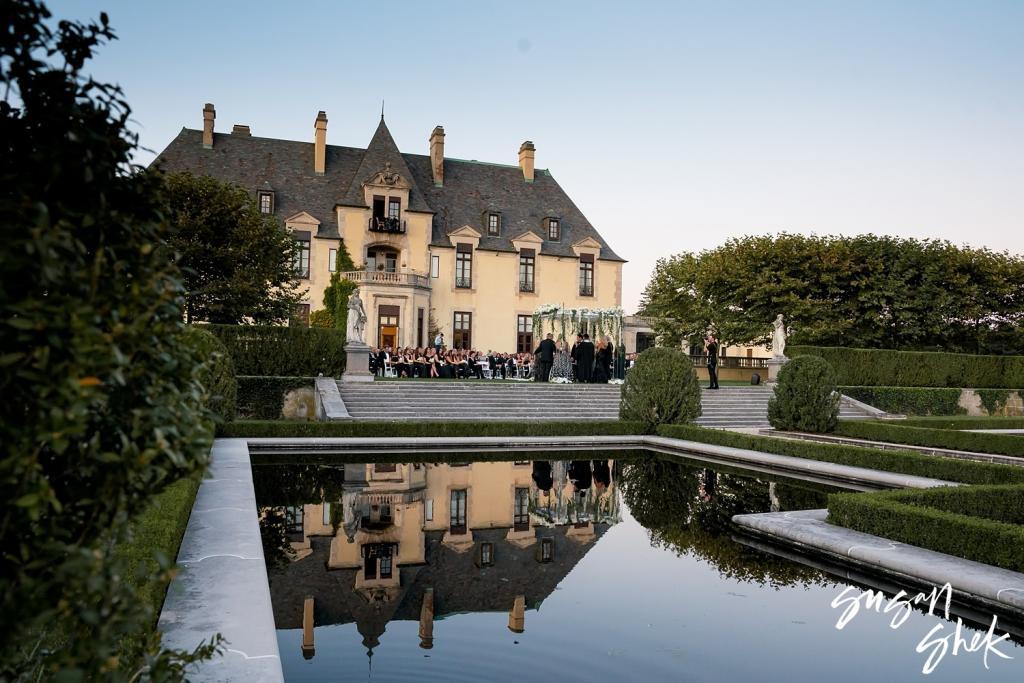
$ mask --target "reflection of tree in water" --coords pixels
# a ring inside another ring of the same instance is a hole
[[[774,587],[831,583],[816,570],[763,553],[732,540],[732,515],[770,511],[773,506],[768,481],[698,468],[657,458],[648,458],[623,465],[619,481],[623,497],[636,520],[648,530],[652,545],[670,550],[681,556],[691,556],[710,562],[725,577]],[[826,501],[824,493],[777,482],[772,489],[782,510],[823,507]]]
[[[344,466],[328,466],[317,464],[269,464],[252,466],[255,495],[259,508],[261,538],[265,560],[269,569],[280,568],[292,560],[296,555],[288,539],[288,524],[286,508],[341,500],[344,480]],[[332,505],[331,521],[336,530],[340,522]]]

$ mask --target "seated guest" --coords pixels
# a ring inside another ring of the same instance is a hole
[[[377,373],[377,361],[378,349],[375,347],[371,347],[369,354],[369,364],[368,369],[371,374],[376,375]]]
[[[421,378],[425,377],[425,357],[423,348],[417,347],[413,354],[413,377]]]
[[[403,349],[395,356],[395,363],[396,375],[399,377],[409,377],[411,370],[411,364],[408,362],[407,349]]]
[[[386,370],[386,366],[390,359],[390,347],[384,347],[379,350],[377,357],[377,369],[379,375],[383,376]]]
[[[469,359],[469,364],[470,372],[478,379],[483,379],[483,360],[478,352],[472,352]]]

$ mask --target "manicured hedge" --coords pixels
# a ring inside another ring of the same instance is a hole
[[[973,484],[991,484],[1024,483],[1024,467],[986,463],[927,455],[909,451],[887,450],[752,435],[687,425],[660,426],[657,433],[662,436],[802,458],[819,461]]]
[[[1024,356],[1002,356],[884,350],[834,347],[791,346],[787,349],[790,356],[815,355],[825,358],[836,369],[838,384],[854,386],[901,386],[905,387],[1002,388],[1016,389],[1024,386]]]
[[[245,419],[273,420],[280,418],[285,394],[289,391],[302,388],[313,388],[315,380],[311,377],[238,376],[237,381],[237,411],[240,418]]]
[[[345,369],[344,331],[296,326],[203,325],[222,341],[233,358],[236,373],[240,375],[257,376],[340,376]]]
[[[869,534],[1016,571],[1024,571],[1024,486],[975,486],[920,490],[905,490],[868,493],[838,493],[829,495],[829,522]]]
[[[951,429],[962,430],[985,429],[1024,429],[1024,417],[981,417],[959,416],[943,416],[939,417],[931,417],[909,418],[898,423],[902,426],[922,427],[936,429]]]
[[[931,429],[923,427],[909,427],[890,422],[860,421],[846,421],[837,426],[835,433],[843,436],[901,444],[1024,457],[1024,437],[1005,434],[990,434],[942,429]]]
[[[543,421],[519,422],[459,421],[437,422],[393,422],[353,421],[339,422],[253,421],[239,421],[219,426],[217,435],[221,437],[244,438],[276,437],[391,437],[526,436],[580,436],[635,435],[643,434],[641,423],[615,420],[608,421],[547,422]]]
[[[869,386],[842,386],[838,388],[842,394],[890,413],[908,415],[955,415],[963,413],[964,409],[959,406],[960,388]]]

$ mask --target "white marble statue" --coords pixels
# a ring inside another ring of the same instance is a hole
[[[347,303],[348,308],[347,327],[347,334],[346,338],[348,343],[352,343],[365,344],[364,337],[364,332],[367,320],[367,315],[357,289],[350,296]]]
[[[773,358],[779,359],[785,357],[786,332],[782,314],[779,314],[772,324],[772,352]]]

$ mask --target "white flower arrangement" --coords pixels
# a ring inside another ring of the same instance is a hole
[[[559,384],[570,384],[572,383],[570,379],[565,377],[556,377],[549,379],[550,383]]]
[[[546,327],[557,337],[568,341],[574,332],[586,324],[595,338],[607,335],[612,336],[617,346],[621,346],[624,311],[621,307],[599,308],[565,308],[558,304],[549,303],[538,306],[533,313],[533,332],[535,340],[542,337]]]

